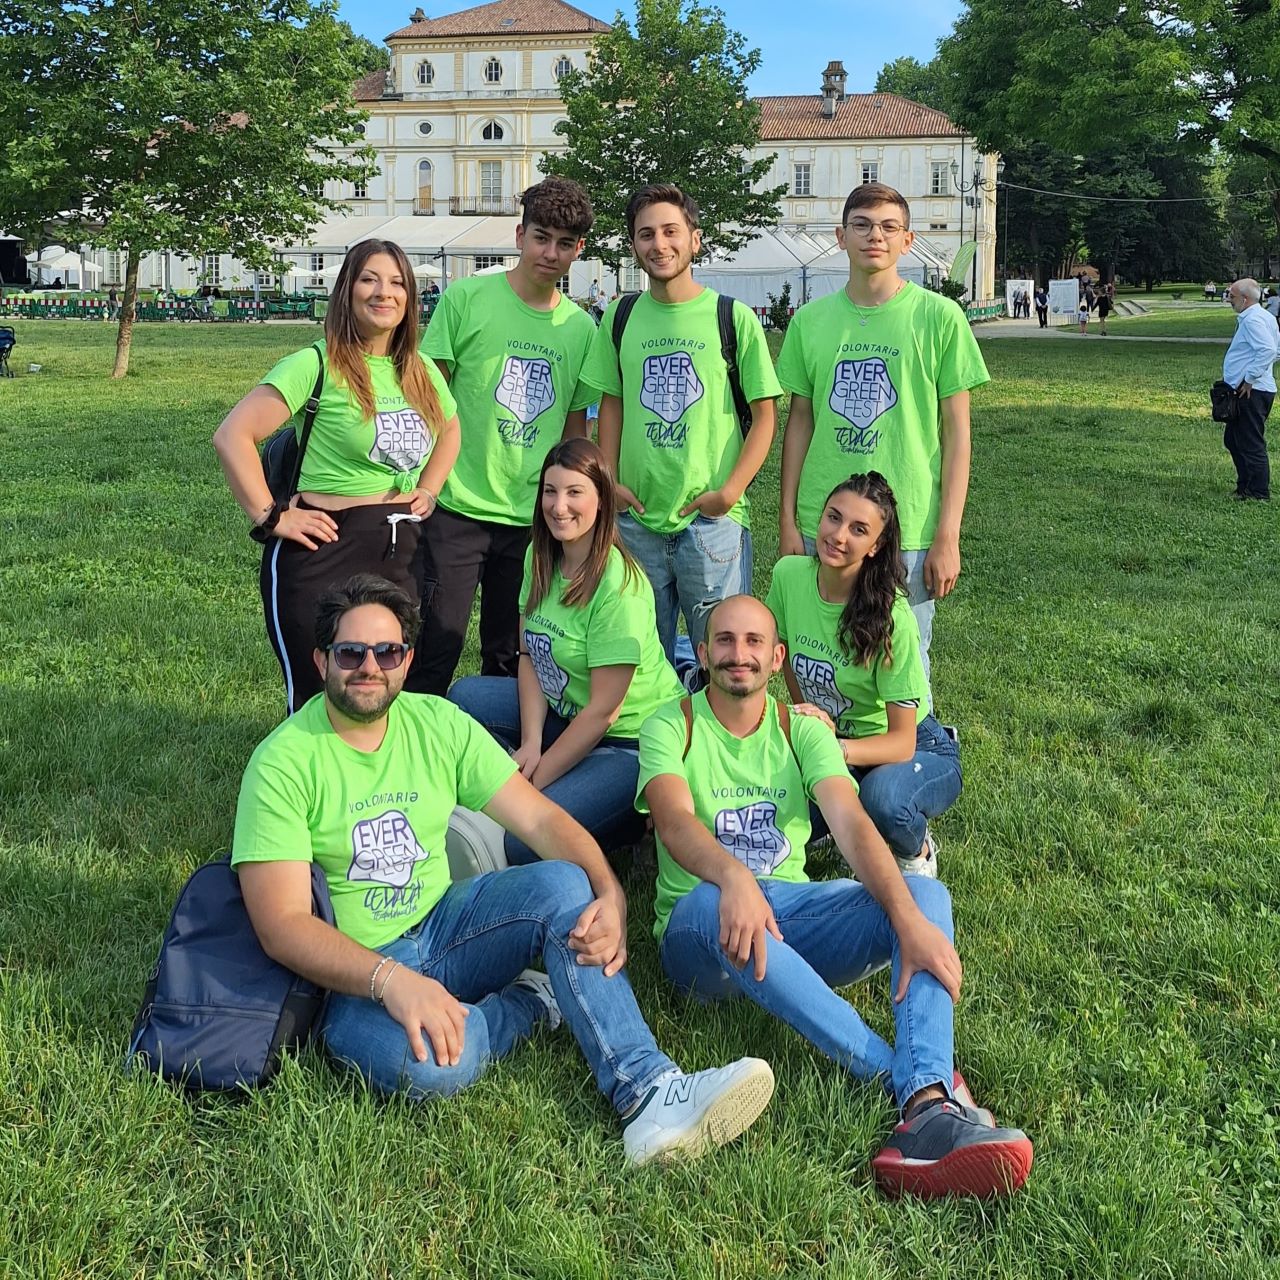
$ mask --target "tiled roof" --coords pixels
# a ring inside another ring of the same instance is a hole
[[[809,139],[847,139],[936,136],[964,136],[964,131],[942,113],[892,93],[849,94],[836,105],[834,117],[828,118],[822,114],[822,94],[767,96],[756,98],[761,108],[761,141]]]
[[[392,33],[386,40],[491,35],[568,34],[602,33],[609,30],[609,24],[559,0],[495,0],[495,2],[411,24]]]
[[[373,101],[381,99],[383,95],[387,74],[387,69],[380,69],[369,72],[354,84],[354,97],[356,101]]]

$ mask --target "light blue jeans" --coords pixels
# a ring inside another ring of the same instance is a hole
[[[694,652],[705,637],[705,618],[717,602],[733,595],[751,592],[753,556],[751,532],[727,516],[714,519],[699,516],[683,530],[674,534],[659,534],[648,530],[628,511],[618,517],[618,530],[628,550],[644,570],[654,590],[658,635],[669,662],[675,663],[675,643],[678,612],[682,613]]]
[[[704,881],[675,904],[660,950],[664,970],[677,987],[704,1001],[745,995],[776,1016],[855,1077],[889,1084],[899,1107],[925,1086],[941,1084],[950,1097],[953,1071],[953,1004],[946,990],[931,973],[915,973],[903,1001],[895,1005],[895,1046],[891,1048],[833,988],[853,984],[890,961],[892,989],[896,990],[900,969],[898,939],[885,913],[868,890],[856,880],[799,883],[759,880],[785,941],[766,938],[766,977],[757,983],[751,961],[740,971],[719,944],[719,887]],[[913,876],[904,878],[917,906],[950,940],[953,935],[949,893],[934,879]]]
[[[929,548],[902,551],[902,560],[907,573],[906,588],[910,605],[917,622],[920,635],[920,651],[925,677],[930,689],[930,708],[932,708],[930,649],[936,604],[924,582],[924,564]],[[802,534],[806,554],[814,555],[816,551],[816,540]]]
[[[566,937],[593,896],[585,872],[571,864],[552,861],[494,872],[453,884],[424,920],[380,950],[406,967],[437,980],[467,1008],[461,1062],[449,1068],[436,1063],[428,1041],[428,1061],[415,1061],[402,1026],[370,998],[331,994],[319,1035],[331,1055],[360,1073],[377,1092],[402,1094],[414,1100],[453,1094],[478,1080],[491,1062],[509,1054],[547,1016],[544,1004],[530,991],[510,985],[520,972],[542,958],[558,1004],[600,1087],[620,1115],[636,1103],[657,1078],[675,1067],[659,1049],[636,1003],[624,971],[606,979],[601,967],[578,965]]]
[[[605,739],[572,769],[546,787],[544,794],[584,826],[606,852],[638,841],[644,833],[644,824],[634,807],[638,775],[638,742],[633,739]],[[506,677],[474,676],[459,680],[449,689],[448,699],[486,727],[501,745],[514,751],[522,742],[517,680]],[[539,861],[538,855],[510,832],[505,837],[505,851],[509,864],[522,865]],[[541,743],[544,751],[557,739],[570,723],[548,707]]]
[[[957,744],[931,714],[917,725],[915,755],[906,762],[850,768],[858,783],[861,803],[893,853],[900,858],[915,858],[921,851],[928,820],[945,812],[961,795],[963,780]],[[826,835],[829,831],[817,805],[809,804],[813,839]]]

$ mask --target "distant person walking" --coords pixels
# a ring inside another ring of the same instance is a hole
[[[1254,279],[1244,278],[1228,286],[1224,296],[1238,316],[1236,332],[1224,358],[1223,380],[1235,389],[1236,397],[1233,414],[1224,429],[1224,445],[1230,454],[1237,470],[1237,486],[1234,496],[1239,499],[1269,500],[1269,463],[1264,435],[1265,427],[1276,393],[1273,365],[1280,354],[1280,332],[1264,310],[1258,305],[1262,290]]]
[[[1049,301],[1048,292],[1042,287],[1038,287],[1034,295],[1039,327],[1043,329],[1047,327]]]
[[[1078,305],[1077,312],[1079,324],[1079,332],[1083,335],[1087,333],[1087,329],[1089,317],[1090,305],[1087,297],[1081,296]]]
[[[1096,305],[1101,335],[1106,336],[1106,321],[1109,314],[1114,308],[1114,304],[1108,292],[1104,289],[1097,294]]]

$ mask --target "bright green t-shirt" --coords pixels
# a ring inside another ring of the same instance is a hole
[[[279,861],[318,862],[325,873],[339,930],[374,950],[401,935],[427,915],[451,884],[444,844],[448,820],[456,804],[480,811],[516,770],[513,760],[477,722],[442,698],[402,693],[389,707],[386,737],[377,752],[365,753],[350,747],[330,726],[323,694],[317,694],[262,742],[252,755],[241,785],[234,831],[232,863]]]
[[[896,496],[904,549],[926,549],[932,544],[938,520],[941,471],[940,400],[990,380],[981,353],[961,308],[953,301],[907,281],[897,295],[874,309],[856,310],[843,289],[800,307],[789,325],[778,362],[778,375],[785,389],[813,400],[814,431],[801,472],[797,505],[797,520],[803,534],[814,538],[825,497],[846,476],[876,470],[885,476]]]
[[[440,497],[442,507],[470,518],[504,524],[526,525],[531,521],[540,470],[548,450],[560,440],[567,414],[595,402],[597,395],[579,379],[596,328],[590,317],[564,294],[552,311],[535,310],[516,295],[504,273],[456,280],[442,295],[423,338],[422,352],[449,369],[450,383],[459,404],[462,449]]]
[[[327,368],[317,411],[303,461],[299,487],[301,491],[346,496],[367,496],[394,488],[408,494],[415,486],[436,442],[433,430],[404,399],[392,357],[365,356],[375,401],[375,417],[367,420],[346,386]],[[297,413],[310,397],[320,365],[315,351],[309,347],[282,358],[263,378],[263,384],[273,386],[284,398],[292,415]],[[457,406],[447,383],[430,360],[423,361],[440,403],[442,423],[456,416]]]
[[[929,714],[929,692],[921,658],[919,628],[906,595],[898,594],[891,614],[893,663],[885,664],[882,651],[868,668],[846,656],[837,637],[843,604],[824,601],[818,591],[816,558],[804,556],[787,556],[776,562],[766,603],[773,610],[792,668],[805,700],[825,710],[835,723],[839,737],[859,739],[888,731],[887,703],[915,706],[917,725]]]
[[[644,526],[658,533],[676,533],[691,524],[697,513],[681,517],[678,512],[698,495],[724,484],[738,459],[743,441],[720,344],[716,292],[705,288],[697,297],[685,303],[661,304],[644,292],[635,304],[623,333],[621,374],[612,330],[616,301],[604,312],[583,376],[594,388],[622,399],[622,426],[618,478],[645,504],[645,514],[631,513]],[[742,388],[748,402],[781,395],[761,324],[749,307],[736,301],[733,310]],[[749,526],[749,505],[745,494],[727,515],[743,526]]]
[[[729,733],[714,716],[704,691],[691,698],[694,721],[688,756],[683,759],[687,728],[679,700],[668,703],[646,721],[640,733],[640,762],[636,806],[641,813],[650,812],[643,790],[654,777],[670,773],[688,781],[697,818],[728,852],[748,867],[758,878],[805,882],[805,845],[811,830],[808,804],[816,784],[828,777],[842,777],[857,791],[834,735],[819,719],[796,715],[791,718],[791,747],[778,720],[777,703],[770,698],[762,725],[742,740]],[[701,882],[672,859],[659,837],[656,841],[658,860],[655,936],[661,940],[676,902]]]
[[[627,581],[622,554],[612,548],[602,579],[592,599],[583,606],[565,606],[560,599],[568,584],[557,568],[547,594],[532,611],[527,608],[533,551],[526,551],[524,575],[520,597],[525,620],[524,641],[548,704],[561,716],[571,720],[589,701],[591,668],[618,665],[634,665],[636,669],[619,714],[605,737],[635,739],[648,716],[666,701],[681,696],[683,689],[658,640],[653,589],[641,569]]]

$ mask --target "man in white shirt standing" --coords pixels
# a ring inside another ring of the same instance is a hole
[[[1224,430],[1224,444],[1234,461],[1238,478],[1235,496],[1239,499],[1269,500],[1269,463],[1264,435],[1265,426],[1276,392],[1273,366],[1280,352],[1280,332],[1269,314],[1258,305],[1262,292],[1255,279],[1243,278],[1230,285],[1225,295],[1237,316],[1236,332],[1224,358],[1223,378],[1236,392],[1234,411]]]

